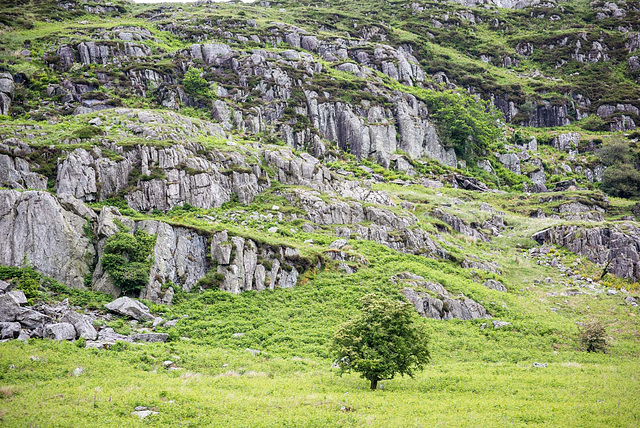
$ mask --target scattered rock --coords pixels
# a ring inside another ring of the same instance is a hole
[[[165,342],[168,338],[169,335],[166,333],[144,333],[140,334],[134,334],[132,338],[134,342]]]
[[[73,311],[70,311],[62,317],[61,322],[69,323],[73,325],[79,337],[89,340],[94,340],[98,337],[98,333],[93,326],[92,322],[87,317],[77,313]]]
[[[491,289],[503,292],[507,292],[507,288],[500,282],[492,279],[488,279],[483,285],[488,288]]]
[[[71,323],[62,323],[50,324],[45,327],[44,332],[45,336],[54,340],[76,340],[77,334],[75,328]]]
[[[155,318],[151,315],[147,306],[136,300],[126,297],[121,297],[105,305],[106,309],[137,320],[152,320]]]
[[[503,321],[496,320],[492,321],[492,322],[494,329],[499,329],[504,328],[508,326],[511,326],[511,323]]]
[[[154,411],[148,410],[142,410],[140,411],[135,411],[131,413],[131,414],[140,418],[140,419],[144,419],[148,417],[149,416],[158,414],[159,413]]]
[[[0,339],[13,339],[18,337],[20,333],[20,323],[14,322],[0,322]]]
[[[485,308],[477,302],[462,295],[453,297],[441,284],[426,281],[421,277],[408,272],[398,274],[391,278],[393,282],[402,284],[408,286],[401,291],[408,301],[413,304],[419,314],[425,317],[442,320],[446,320],[455,318],[465,320],[484,318],[488,317]]]

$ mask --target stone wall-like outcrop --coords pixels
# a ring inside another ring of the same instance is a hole
[[[84,233],[93,212],[82,205],[69,201],[63,206],[58,198],[46,192],[34,191],[19,192],[11,190],[0,190],[0,261],[1,265],[22,266],[24,262],[28,262],[37,270],[74,288],[83,288],[86,275],[91,273],[90,263],[94,256],[95,250],[91,241]]]
[[[206,156],[197,154],[205,150],[196,144],[188,146],[176,145],[168,147],[136,146],[121,154],[123,159],[116,161],[103,156],[97,147],[91,150],[75,149],[58,165],[56,193],[70,195],[87,202],[102,200],[113,197],[126,190],[125,198],[131,208],[141,211],[159,210],[166,211],[185,202],[200,208],[217,207],[230,200],[234,193],[241,203],[250,203],[256,195],[269,186],[269,178],[259,166],[247,164],[243,156],[238,153],[223,154],[214,150],[209,151]],[[132,181],[131,174],[135,171],[137,175]]]
[[[153,220],[132,220],[124,216],[115,207],[103,207],[99,216],[79,200],[69,195],[55,196],[45,192],[31,191],[0,190],[0,265],[21,266],[27,262],[40,272],[74,288],[85,288],[87,278],[92,278],[92,289],[118,296],[121,292],[101,266],[100,260],[108,237],[126,228],[131,232],[141,230],[157,238],[151,255],[153,261],[149,274],[149,283],[139,296],[154,302],[170,303],[174,290],[167,288],[167,283],[189,292],[213,269],[221,275],[218,286],[223,290],[235,293],[250,290],[259,290],[296,286],[299,275],[313,265],[311,261],[301,256],[295,248],[262,243],[257,240],[232,235],[226,231],[210,233]]]
[[[0,154],[0,186],[20,190],[30,189],[43,190],[47,190],[47,178],[40,174],[31,171],[31,165],[24,159],[20,157],[14,157],[4,154]]]
[[[587,257],[591,261],[607,267],[607,271],[619,277],[635,281],[640,281],[640,228],[629,223],[620,225],[604,227],[566,226],[557,226],[543,230],[534,234],[531,238],[542,244],[550,244],[562,246],[577,254]]]
[[[0,115],[9,115],[9,111],[13,98],[15,90],[15,85],[13,77],[10,73],[4,72],[0,72]]]
[[[489,318],[485,308],[480,304],[462,295],[453,297],[441,284],[425,281],[423,277],[408,272],[404,272],[396,275],[390,279],[392,282],[407,286],[400,291],[409,302],[413,304],[419,314],[425,317],[440,320],[458,319],[467,320],[485,318]]]
[[[133,221],[121,215],[115,207],[103,207],[97,224],[98,254],[102,258],[102,250],[108,237],[119,231],[118,222],[133,231],[140,230],[157,237],[152,253],[153,261],[149,275],[149,283],[145,289],[141,291],[140,297],[155,302],[170,303],[174,291],[167,288],[168,283],[185,291],[190,291],[211,271],[221,275],[217,284],[222,290],[237,294],[243,291],[271,289],[278,287],[287,288],[295,286],[299,275],[311,266],[311,261],[301,257],[296,249],[284,246],[275,246],[262,243],[256,240],[233,235],[226,231],[208,233],[153,220]],[[115,287],[108,274],[103,272],[99,261],[93,278],[94,288],[116,296],[120,294],[120,290]]]

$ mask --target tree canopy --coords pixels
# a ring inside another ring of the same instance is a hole
[[[423,324],[419,323],[417,315],[410,304],[397,300],[393,300],[377,294],[367,294],[361,298],[362,310],[357,316],[344,324],[334,334],[333,343],[335,355],[341,373],[353,370],[360,373],[361,377],[369,379],[371,389],[376,389],[378,381],[392,379],[396,374],[413,376],[414,372],[423,368],[429,362],[430,356],[428,349],[428,335]]]

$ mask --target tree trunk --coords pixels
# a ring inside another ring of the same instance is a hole
[[[376,390],[377,386],[378,380],[377,378],[373,378],[369,380],[371,381],[370,385],[370,389],[372,390]]]

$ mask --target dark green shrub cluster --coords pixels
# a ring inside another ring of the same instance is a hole
[[[607,333],[603,324],[598,320],[593,320],[582,324],[579,328],[579,335],[580,343],[587,352],[605,352],[607,347]]]
[[[628,141],[620,137],[611,137],[598,152],[598,156],[601,162],[607,167],[602,176],[601,190],[610,195],[619,197],[632,198],[640,196],[640,172],[636,167],[638,160],[638,153],[632,150]]]
[[[113,278],[115,285],[121,288],[124,293],[129,293],[141,290],[148,285],[149,277],[149,273],[152,263],[151,252],[155,244],[156,236],[150,235],[143,231],[138,230],[133,234],[124,231],[118,232],[107,239],[104,250],[104,254],[101,260],[102,265],[106,272]]]
[[[100,128],[90,125],[78,129],[73,132],[72,135],[73,138],[86,139],[94,138],[103,134],[103,132]]]
[[[203,70],[199,68],[190,68],[185,74],[183,80],[183,85],[186,92],[195,97],[201,97],[208,98],[212,97],[212,93],[210,89],[208,81],[203,77]]]
[[[224,274],[217,272],[212,269],[206,273],[206,275],[199,280],[196,285],[201,288],[205,289],[209,289],[218,288],[223,282],[225,278]]]
[[[477,156],[485,151],[500,138],[501,132],[498,122],[500,114],[490,102],[475,97],[463,91],[441,91],[404,86],[390,80],[386,83],[390,88],[409,93],[415,96],[426,104],[432,118],[435,122],[440,140],[445,146],[454,148],[458,157],[467,160],[474,160]]]
[[[606,130],[606,123],[603,119],[596,115],[591,115],[581,121],[580,125],[583,129],[591,131],[602,131]]]
[[[23,291],[28,300],[38,297],[40,295],[39,290],[42,275],[34,270],[31,266],[22,267],[0,266],[0,280],[18,280],[14,282],[15,287]]]

